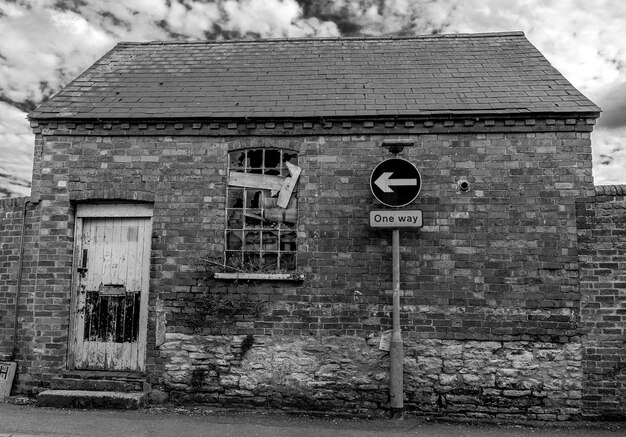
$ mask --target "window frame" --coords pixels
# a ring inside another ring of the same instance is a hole
[[[219,279],[251,279],[302,280],[302,275],[297,274],[298,245],[297,240],[298,210],[298,189],[297,178],[300,172],[294,177],[292,171],[294,167],[300,170],[297,166],[299,155],[297,151],[291,149],[278,147],[252,147],[228,151],[227,176],[228,180],[226,190],[223,264],[230,272],[224,272],[214,275]],[[289,194],[284,208],[278,207],[277,202],[282,190],[291,177],[293,189]],[[258,182],[261,186],[251,186]]]

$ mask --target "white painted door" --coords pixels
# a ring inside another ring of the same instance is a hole
[[[102,208],[79,209],[77,213],[74,294],[73,367],[79,369],[141,371],[145,370],[145,360],[151,226],[151,218],[142,216],[124,217],[124,209],[128,214],[128,207],[108,209],[108,213],[114,217],[100,217],[107,212],[107,204]]]

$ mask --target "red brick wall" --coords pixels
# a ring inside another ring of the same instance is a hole
[[[596,195],[579,203],[579,212],[581,299],[581,324],[586,333],[583,343],[583,367],[584,371],[583,392],[583,403],[586,414],[605,417],[624,417],[626,413],[626,214],[626,186],[596,186]]]
[[[222,255],[227,150],[244,147],[274,147],[277,143],[299,151],[301,165],[299,227],[300,247],[299,266],[307,276],[303,284],[261,284],[261,300],[277,301],[276,310],[252,324],[222,327],[216,332],[245,334],[253,332],[295,334],[309,333],[363,335],[388,325],[391,253],[389,231],[368,228],[368,211],[383,207],[375,203],[368,187],[370,170],[390,154],[379,146],[383,135],[263,138],[143,137],[58,137],[47,140],[43,157],[50,163],[50,172],[42,176],[42,200],[52,219],[42,225],[49,257],[55,257],[55,279],[69,281],[69,273],[63,273],[71,261],[72,200],[114,198],[154,200],[153,295],[168,308],[168,328],[188,333],[187,316],[202,291],[198,286],[196,265],[202,257]],[[418,231],[402,231],[402,287],[405,292],[403,323],[412,336],[435,338],[476,339],[540,339],[565,342],[576,335],[578,296],[575,201],[591,189],[590,166],[578,156],[588,156],[589,141],[587,132],[552,132],[473,135],[446,134],[415,136],[416,145],[401,155],[416,163],[423,173],[424,187],[413,207],[424,211],[424,227]],[[456,184],[467,178],[471,189],[463,193]],[[211,287],[236,287],[216,281]]]
[[[27,372],[31,362],[32,352],[32,346],[31,342],[35,334],[32,328],[34,304],[33,295],[34,285],[37,279],[38,251],[38,239],[37,235],[41,218],[37,205],[32,203],[32,197],[0,199],[0,359],[11,359],[15,332],[15,301],[17,290],[19,264],[21,244],[22,226],[25,212],[25,227],[22,264],[22,274],[19,298],[16,360],[18,361],[18,373],[16,377],[16,385],[22,375]]]
[[[0,356],[10,357],[12,349],[13,339],[14,313],[16,285],[19,260],[19,252],[24,202],[27,198],[12,198],[0,200],[0,250]]]
[[[33,338],[23,344],[24,388],[46,385],[52,375],[65,368],[73,239],[73,214],[75,202],[99,200],[140,200],[154,203],[147,369],[152,383],[158,387],[170,362],[168,355],[159,349],[167,334],[196,335],[223,334],[370,338],[391,327],[391,231],[368,228],[368,211],[385,208],[374,201],[369,189],[369,175],[377,163],[391,156],[379,145],[384,138],[413,138],[416,144],[400,155],[414,162],[422,173],[424,186],[419,197],[411,207],[424,211],[424,228],[401,232],[402,325],[405,337],[412,342],[431,340],[518,342],[579,344],[579,294],[576,199],[593,194],[589,119],[518,120],[448,120],[420,122],[269,123],[85,124],[33,124],[38,135],[33,193],[41,196],[40,258],[29,321]],[[272,282],[250,283],[199,280],[202,258],[220,256],[224,247],[227,151],[246,147],[282,147],[298,151],[302,174],[299,184],[298,264],[306,279],[302,283]],[[260,311],[225,320],[207,310],[207,297],[221,290],[257,301]],[[471,185],[466,193],[457,187],[462,179]]]

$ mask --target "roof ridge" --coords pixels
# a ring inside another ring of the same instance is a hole
[[[215,44],[244,44],[274,42],[300,42],[323,41],[384,41],[407,40],[436,39],[480,38],[506,37],[513,36],[524,36],[524,31],[509,31],[505,32],[466,33],[460,34],[442,34],[403,36],[353,37],[327,37],[281,38],[251,39],[216,40],[214,41],[208,40],[173,40],[151,41],[119,41],[117,45],[175,45],[200,44],[204,45]]]

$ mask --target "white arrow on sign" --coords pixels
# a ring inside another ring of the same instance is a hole
[[[389,193],[393,192],[392,186],[417,186],[417,179],[413,178],[403,179],[390,179],[394,172],[383,172],[377,179],[374,183],[377,186],[385,193]]]

